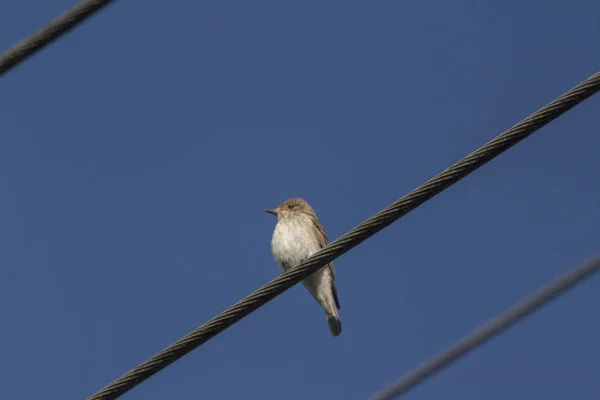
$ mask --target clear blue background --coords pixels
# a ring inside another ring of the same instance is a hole
[[[123,0],[0,79],[0,296],[2,359],[0,377],[4,399],[83,399],[279,274],[269,249],[275,219],[262,211],[296,195],[310,201],[332,240],[597,71],[600,65],[599,1],[423,1],[419,2],[145,1]],[[329,334],[323,313],[301,285],[289,291],[124,396],[128,399],[364,399],[563,271],[599,252],[600,100],[597,95],[335,262],[344,333],[337,339]],[[409,399],[599,399],[600,280],[596,277],[408,394]],[[75,3],[69,0],[7,0],[0,3],[0,48],[8,48]]]

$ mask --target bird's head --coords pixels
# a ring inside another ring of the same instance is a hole
[[[264,211],[268,213],[277,216],[278,221],[289,216],[300,213],[304,213],[316,218],[316,213],[308,203],[304,200],[300,198],[293,198],[287,200],[274,209]]]

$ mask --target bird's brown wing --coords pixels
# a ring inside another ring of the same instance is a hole
[[[328,239],[327,234],[324,228],[318,220],[318,219],[314,218],[314,224],[317,229],[317,240],[318,244],[321,249],[325,247],[328,243]],[[335,272],[333,263],[330,263],[325,266],[329,269],[332,277],[332,287],[331,287],[335,303],[337,308],[340,309],[340,306],[338,298],[337,291],[335,284]]]

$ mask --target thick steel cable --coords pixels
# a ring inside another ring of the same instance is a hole
[[[406,393],[414,387],[468,353],[480,345],[496,336],[509,328],[530,314],[534,312],[571,288],[589,278],[600,270],[600,256],[582,265],[573,268],[555,280],[532,295],[522,300],[517,304],[462,339],[458,343],[408,374],[380,393],[375,395],[371,400],[389,400]]]
[[[289,270],[238,302],[173,344],[128,372],[93,395],[87,400],[101,400],[115,399],[185,355],[294,285],[320,268],[348,251],[442,191],[533,133],[551,121],[600,90],[600,71],[560,97],[498,136],[488,143],[370,218],[307,259],[298,266]]]
[[[99,11],[115,1],[116,0],[84,0],[74,7],[56,18],[43,28],[15,45],[0,56],[0,78],[14,67],[77,26]]]

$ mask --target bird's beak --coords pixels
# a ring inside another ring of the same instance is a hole
[[[278,212],[277,211],[273,209],[274,210],[265,210],[265,212],[273,215],[277,216]]]

